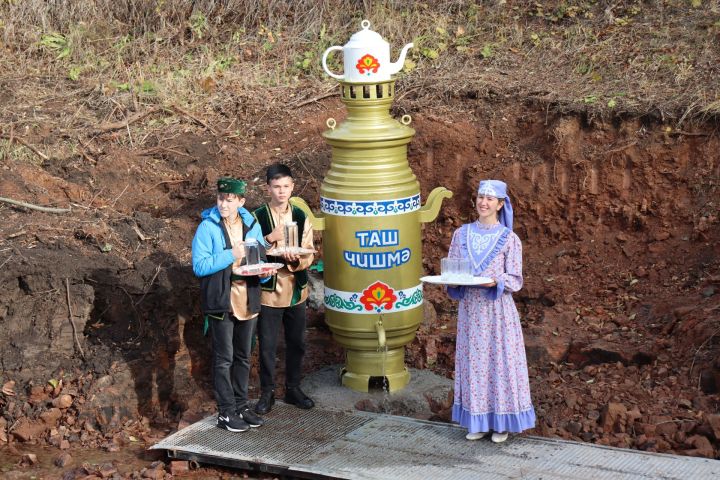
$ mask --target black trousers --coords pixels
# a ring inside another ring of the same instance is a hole
[[[226,314],[222,321],[211,317],[211,332],[213,352],[213,379],[214,391],[219,413],[226,414],[233,413],[240,409],[245,408],[248,404],[248,389],[252,340],[258,318],[240,321],[230,314]]]
[[[258,337],[260,353],[260,374],[261,391],[264,392],[275,389],[275,372],[278,337],[281,325],[284,327],[286,376],[285,387],[290,388],[300,386],[302,367],[302,363],[305,351],[306,301],[290,307],[278,308],[263,305],[261,309],[260,318],[258,322]]]

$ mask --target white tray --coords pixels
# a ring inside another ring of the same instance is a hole
[[[232,270],[235,275],[250,276],[259,275],[270,271],[274,269],[278,269],[283,267],[284,265],[280,263],[261,263],[263,264],[249,265],[245,265],[237,267]]]
[[[303,255],[307,254],[316,253],[317,251],[313,249],[304,248],[300,247],[297,247],[289,251],[284,247],[281,247],[272,249],[266,251],[266,255],[277,256],[281,256],[285,253],[291,253],[297,255]]]
[[[469,281],[448,280],[442,279],[440,275],[435,275],[433,276],[425,276],[420,278],[421,281],[426,283],[447,285],[454,286],[476,286],[485,285],[493,283],[493,279],[489,277],[475,276]]]

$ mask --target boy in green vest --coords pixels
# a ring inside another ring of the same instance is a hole
[[[285,402],[306,410],[312,408],[315,403],[300,390],[302,362],[305,351],[306,303],[308,295],[308,279],[307,270],[313,262],[313,254],[302,254],[285,253],[281,256],[275,257],[268,255],[268,261],[284,264],[270,280],[261,286],[261,309],[258,329],[261,395],[254,411],[262,415],[268,413],[274,404],[276,349],[280,325],[284,327],[286,350],[285,355],[286,363]],[[295,185],[290,168],[282,164],[274,164],[267,168],[266,177],[270,201],[257,209],[253,213],[261,227],[266,249],[270,250],[284,246],[284,228],[286,223],[296,222],[298,229],[298,243],[301,248],[313,249],[313,233],[311,224],[302,210],[288,203]]]

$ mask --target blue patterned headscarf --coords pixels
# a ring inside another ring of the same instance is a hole
[[[500,223],[511,230],[513,226],[513,211],[510,199],[507,193],[507,187],[506,183],[498,180],[484,180],[480,182],[477,193],[481,195],[491,196],[500,199],[504,200],[503,206],[498,215]]]

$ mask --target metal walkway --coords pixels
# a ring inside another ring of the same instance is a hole
[[[216,428],[214,415],[196,423],[168,437],[151,448],[167,450],[171,458],[286,475],[303,478],[378,479],[453,479],[579,479],[583,480],[670,479],[695,480],[720,478],[720,461],[672,455],[657,454],[537,437],[511,437],[506,443],[498,445],[484,439],[470,443],[464,437],[466,431],[458,426],[399,417],[358,412],[351,413],[317,409],[306,411],[278,402],[267,418],[263,427],[242,433],[232,433]]]

